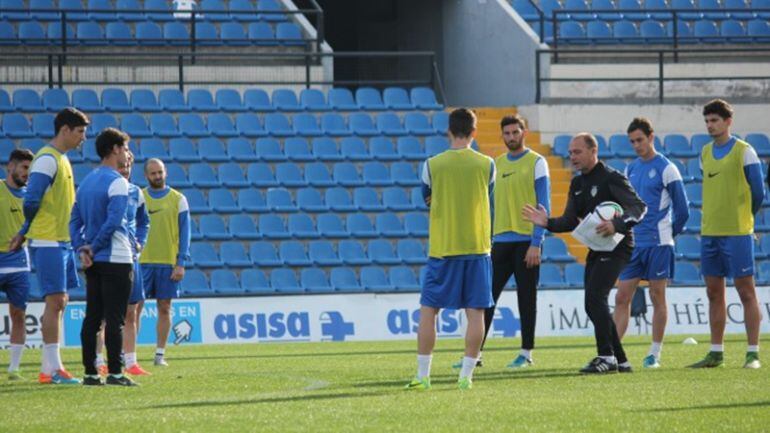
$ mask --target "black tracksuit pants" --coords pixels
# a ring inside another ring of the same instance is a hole
[[[529,241],[523,242],[503,242],[493,243],[491,257],[493,268],[492,288],[495,305],[511,275],[514,275],[516,282],[519,313],[521,323],[522,349],[530,350],[534,349],[534,341],[537,306],[536,298],[540,267],[527,268],[524,260],[530,245]],[[495,306],[485,309],[485,340],[493,321]]]
[[[621,344],[613,318],[609,308],[608,299],[609,293],[614,286],[616,281],[629,259],[625,254],[589,251],[586,263],[584,279],[585,295],[584,299],[586,312],[594,326],[598,356],[615,356],[619,363],[627,362],[627,358]]]
[[[101,262],[95,262],[85,271],[86,277],[86,315],[81,329],[82,361],[87,375],[98,375],[95,365],[97,336],[102,320],[105,320],[105,344],[107,351],[109,374],[121,374],[122,370],[120,355],[122,348],[122,333],[129,298],[133,284],[133,268],[131,264]]]

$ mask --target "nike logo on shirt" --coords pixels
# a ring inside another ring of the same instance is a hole
[[[150,214],[154,214],[163,210],[164,209],[157,209],[155,210],[149,210],[148,213]]]
[[[665,271],[658,272],[657,271],[656,276],[663,276],[661,275],[665,274],[666,271],[664,270]]]
[[[576,191],[575,194],[576,196],[581,194],[582,192],[582,190],[578,191]]]
[[[751,268],[752,267],[749,267],[741,269],[741,272],[746,272],[750,270]]]
[[[708,177],[711,178],[712,178],[719,174],[721,172],[717,172],[715,173],[708,173]]]
[[[515,171],[511,172],[502,174],[502,178],[505,178],[513,174],[515,174]]]

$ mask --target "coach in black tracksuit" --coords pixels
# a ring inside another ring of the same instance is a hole
[[[631,368],[621,344],[608,304],[608,296],[623,268],[631,257],[633,246],[633,236],[631,228],[640,221],[646,212],[646,205],[639,197],[624,175],[598,160],[598,145],[594,136],[586,132],[574,136],[569,146],[570,160],[574,168],[581,172],[571,182],[564,214],[557,218],[548,218],[544,210],[526,206],[523,211],[524,216],[536,224],[545,227],[552,232],[570,232],[603,201],[617,202],[624,210],[623,216],[601,223],[597,228],[597,233],[608,236],[618,232],[626,236],[611,252],[588,251],[584,277],[585,295],[585,310],[594,325],[598,356],[582,369],[581,373],[631,372]]]

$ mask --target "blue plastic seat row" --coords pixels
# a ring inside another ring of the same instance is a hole
[[[358,276],[353,268],[343,267],[331,269],[328,274],[320,268],[308,268],[300,270],[299,275],[290,269],[273,269],[268,276],[261,270],[250,269],[242,271],[239,278],[234,271],[221,269],[212,271],[210,280],[203,271],[195,269],[189,271],[181,284],[184,296],[207,296],[228,295],[288,293],[292,294],[309,293],[419,291],[420,284],[413,270],[406,266],[395,266],[387,269],[377,266],[366,266],[361,268]]]
[[[539,0],[539,7],[544,13],[546,18],[551,19],[553,11],[565,9],[572,12],[557,14],[557,20],[575,20],[584,21],[598,19],[616,21],[624,19],[638,21],[652,18],[664,20],[672,18],[672,13],[666,9],[681,11],[680,17],[685,20],[695,20],[703,18],[722,20],[730,18],[744,20],[755,18],[770,19],[770,14],[767,10],[770,6],[770,0],[750,0],[750,5],[748,0],[697,0],[697,6],[694,0],[593,0],[589,2],[585,0],[566,0],[562,3],[558,0]],[[534,21],[539,19],[540,15],[528,0],[513,0],[513,6],[526,21]]]
[[[319,186],[324,187],[340,186],[347,187],[372,186],[420,186],[421,182],[412,163],[396,162],[391,164],[390,169],[381,162],[365,162],[360,172],[354,163],[340,162],[333,165],[331,176],[325,163],[310,163],[305,165],[304,173],[297,164],[289,162],[275,164],[275,174],[268,163],[250,163],[244,172],[238,163],[228,163],[220,164],[217,170],[207,163],[196,163],[190,164],[188,172],[178,163],[166,163],[168,185],[180,188],[196,187],[211,188],[226,187],[235,188],[284,186],[289,187]],[[130,181],[143,187],[148,184],[141,170],[133,170]],[[72,169],[87,172],[91,170],[91,166],[87,164],[78,164]]]
[[[656,21],[647,20],[641,23],[638,28],[630,21],[624,20],[613,23],[599,20],[588,21],[585,27],[577,21],[565,21],[559,24],[559,41],[572,44],[598,43],[603,44],[648,43],[672,43],[674,35],[672,21],[665,24]],[[682,43],[718,43],[765,42],[770,41],[770,23],[766,20],[759,19],[750,21],[744,26],[740,21],[729,19],[718,24],[713,21],[704,19],[695,22],[691,25],[684,21],[678,21],[676,38]]]
[[[79,21],[74,26],[66,24],[66,41],[69,46],[81,45],[86,46],[187,46],[193,44],[205,46],[239,46],[256,45],[263,46],[280,45],[293,46],[307,44],[299,27],[293,23],[278,23],[274,29],[270,24],[263,22],[253,22],[245,25],[238,21],[220,23],[218,26],[213,23],[205,21],[196,22],[193,42],[190,25],[177,21],[167,22],[161,25],[152,21],[143,21],[133,24],[120,21],[107,22],[103,27],[96,21]],[[0,45],[58,45],[62,43],[63,36],[61,23],[56,21],[45,24],[34,21],[22,21],[16,26],[10,21],[0,19]]]
[[[342,187],[330,187],[324,192],[314,188],[301,188],[296,191],[296,198],[292,197],[288,190],[280,188],[272,188],[267,191],[267,199],[262,191],[251,188],[238,190],[236,197],[228,189],[218,188],[209,190],[207,197],[200,189],[182,189],[183,193],[187,198],[192,213],[214,213],[221,214],[247,212],[263,213],[275,208],[285,212],[359,212],[410,211],[427,210],[421,194],[421,188],[417,187],[407,190],[397,187],[384,188],[380,196],[376,190],[370,187],[355,188],[352,192]],[[427,217],[424,218],[423,230],[413,232],[422,236],[427,235]]]
[[[293,214],[285,218],[275,214],[260,214],[255,221],[249,214],[239,214],[229,215],[227,223],[221,215],[211,214],[201,215],[197,224],[193,218],[193,240],[205,239],[214,241],[238,239],[243,240],[301,238],[305,239],[322,238],[373,238],[377,237],[400,238],[419,235],[425,231],[424,213],[407,213],[403,220],[393,213],[385,212],[376,214],[373,224],[369,216],[359,213],[348,214],[344,219],[338,213],[322,213],[311,216],[310,214]]]

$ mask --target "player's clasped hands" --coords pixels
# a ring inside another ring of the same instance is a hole
[[[83,268],[86,269],[93,265],[93,253],[90,246],[88,245],[79,248],[78,252]]]

